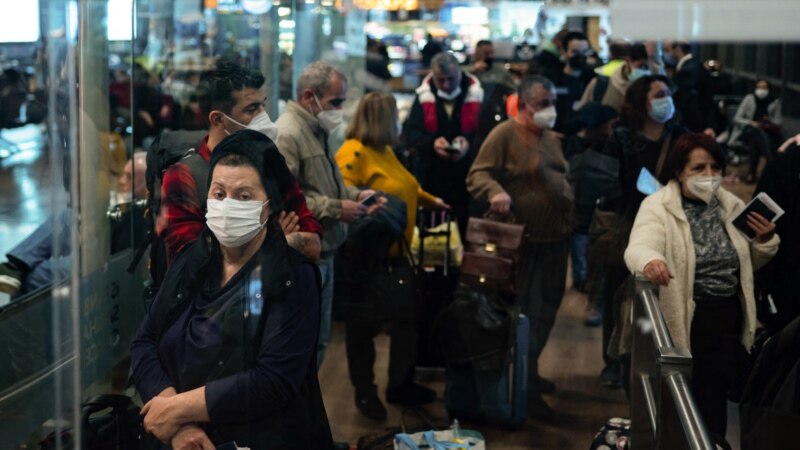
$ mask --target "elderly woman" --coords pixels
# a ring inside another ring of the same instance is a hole
[[[211,157],[208,197],[207,227],[199,239],[178,255],[132,345],[133,379],[144,403],[143,412],[145,430],[176,449],[186,448],[215,449],[215,445],[235,441],[239,446],[262,449],[332,448],[332,441],[318,383],[314,358],[320,312],[317,270],[289,247],[276,218],[281,210],[277,171],[288,170],[272,141],[256,131],[242,130],[222,140]]]
[[[693,392],[704,421],[717,439],[724,439],[726,427],[726,396],[746,351],[752,346],[756,324],[753,273],[777,252],[779,239],[775,232],[775,225],[755,212],[747,216],[747,225],[756,235],[750,243],[731,222],[744,208],[743,202],[729,192],[720,188],[725,161],[723,154],[713,138],[700,134],[684,134],[676,143],[670,156],[667,171],[673,177],[666,186],[644,200],[636,217],[625,256],[626,264],[631,271],[643,272],[647,279],[659,286],[659,301],[676,347],[690,348],[693,356]]]

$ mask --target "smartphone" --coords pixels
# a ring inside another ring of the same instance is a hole
[[[461,151],[459,143],[456,139],[449,146],[445,148],[445,151],[450,154],[460,154]]]
[[[371,207],[373,205],[377,203],[379,196],[376,194],[378,193],[374,193],[363,200],[359,203],[367,207]]]

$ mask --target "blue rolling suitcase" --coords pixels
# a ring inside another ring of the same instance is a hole
[[[470,367],[456,368],[448,367],[446,374],[446,389],[445,394],[446,406],[451,416],[455,418],[502,425],[515,428],[524,424],[527,412],[527,379],[530,324],[527,316],[519,314],[515,323],[514,341],[508,350],[503,368],[499,370],[475,370]]]

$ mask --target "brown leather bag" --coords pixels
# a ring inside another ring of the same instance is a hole
[[[469,218],[465,239],[465,249],[462,260],[461,271],[461,282],[474,287],[494,289],[510,293],[514,293],[515,276],[524,238],[525,230],[524,225],[505,223],[489,219]]]

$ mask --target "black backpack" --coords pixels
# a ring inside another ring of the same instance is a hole
[[[147,237],[139,248],[128,271],[133,272],[149,243],[150,246],[150,265],[149,270],[153,284],[154,292],[160,284],[167,270],[168,256],[166,245],[163,240],[157,235],[155,226],[161,207],[161,191],[163,175],[169,167],[179,161],[187,165],[198,189],[204,189],[208,182],[209,170],[209,164],[195,150],[207,132],[203,130],[194,131],[180,130],[166,130],[157,137],[147,151],[146,186],[148,190],[148,202],[146,214],[148,229]],[[205,209],[206,195],[198,195],[201,209]]]

